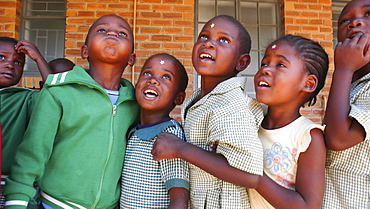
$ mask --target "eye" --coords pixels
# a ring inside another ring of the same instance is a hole
[[[265,67],[269,65],[268,64],[263,62],[261,63],[261,67]]]
[[[201,35],[200,34],[199,39],[206,40],[209,38],[205,35]]]
[[[278,63],[277,66],[280,67],[286,67],[284,63]]]
[[[21,66],[24,64],[20,61],[14,61],[15,64]]]
[[[0,59],[3,59],[1,60],[5,59],[5,56],[4,55],[0,55]]]
[[[121,36],[127,37],[127,34],[124,32],[118,32],[118,35]]]
[[[340,20],[339,24],[346,23],[350,22],[350,19],[346,18],[341,20]]]
[[[166,74],[162,76],[164,77],[162,78],[166,79],[171,80],[171,79],[170,75]]]
[[[230,40],[226,38],[222,38],[221,37],[220,42],[225,43],[230,43]]]
[[[366,11],[365,15],[363,16],[367,17],[370,16],[370,11]]]
[[[151,73],[147,71],[142,74],[146,76],[151,76]]]
[[[104,29],[98,29],[97,32],[100,33],[105,33],[108,32]]]

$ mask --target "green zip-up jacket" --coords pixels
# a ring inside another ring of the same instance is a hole
[[[56,208],[99,208],[103,209],[112,208],[117,205],[120,194],[120,179],[124,158],[128,131],[137,124],[139,113],[139,107],[135,99],[133,85],[127,80],[121,78],[121,86],[119,90],[119,98],[115,106],[105,90],[89,76],[85,69],[76,65],[71,71],[49,76],[44,87],[40,93],[31,116],[30,122],[23,141],[18,150],[15,159],[15,163],[12,167],[11,174],[7,180],[4,192],[9,209],[18,208],[27,208],[21,204],[29,201],[35,194],[33,187],[34,180],[43,192],[42,201]]]
[[[39,92],[30,89],[24,88],[13,87],[9,88],[5,88],[0,90],[0,122],[2,125],[2,132],[3,136],[2,147],[2,175],[9,175],[11,166],[14,162],[15,151],[21,142],[22,142],[23,136],[28,125],[31,113],[36,99]]]

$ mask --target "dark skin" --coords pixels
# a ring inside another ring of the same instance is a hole
[[[239,72],[245,69],[250,64],[250,56],[247,54],[241,54],[239,50],[239,45],[238,32],[232,23],[220,17],[217,17],[207,22],[200,33],[197,41],[194,45],[192,59],[194,67],[201,76],[201,98],[210,92],[220,83],[234,76]],[[155,160],[169,159],[174,158],[181,158],[199,167],[205,171],[222,180],[244,187],[253,188],[257,186],[261,177],[238,169],[230,165],[227,160],[223,155],[208,151],[189,143],[182,141],[172,134],[166,133],[162,133],[158,138],[153,147],[152,153]],[[201,55],[207,55],[206,58]],[[214,27],[210,26],[214,23]]]
[[[314,92],[317,86],[318,79],[313,75],[304,70],[303,61],[295,55],[297,52],[283,41],[274,42],[274,43],[267,48],[265,55],[262,61],[261,67],[255,76],[255,83],[257,100],[268,105],[268,111],[262,123],[262,127],[269,130],[280,128],[289,124],[301,116],[299,112],[301,107],[307,100],[312,92]],[[324,193],[325,177],[324,170],[326,153],[323,134],[321,130],[317,129],[310,130],[311,142],[307,150],[299,155],[295,186],[295,191],[281,186],[266,175],[263,175],[261,182],[256,189],[270,204],[276,208],[290,209],[305,208],[309,209],[316,208],[321,208],[322,201]]]
[[[150,58],[146,61],[142,69],[135,89],[137,100],[140,106],[140,124],[152,124],[171,117],[169,115],[172,109],[177,105],[181,105],[185,97],[185,91],[180,90],[181,78],[177,64],[174,60],[168,56],[159,55]],[[169,209],[184,209],[188,208],[189,192],[187,189],[180,187],[172,187],[168,192],[170,199]],[[147,93],[149,91],[152,93]]]
[[[88,37],[89,37],[87,43],[81,47],[81,57],[89,60],[89,73],[91,77],[105,89],[114,90],[118,90],[120,85],[120,78],[126,66],[128,65],[133,66],[136,60],[136,56],[133,52],[132,44],[133,38],[131,28],[125,20],[115,15],[107,15],[98,19],[91,27]]]
[[[370,37],[370,19],[368,15],[368,11],[370,7],[367,1],[357,0],[349,3],[343,10],[338,22],[338,39],[339,43],[336,47],[334,55],[335,68],[329,95],[328,100],[325,118],[325,138],[328,149],[338,151],[347,149],[364,141],[366,134],[364,128],[354,119],[349,117],[350,107],[349,101],[351,84],[353,82],[370,72],[370,53],[369,49]],[[350,53],[351,59],[347,59]]]

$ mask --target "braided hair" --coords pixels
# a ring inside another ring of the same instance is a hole
[[[316,96],[324,86],[329,64],[328,56],[324,49],[319,43],[307,38],[301,36],[288,34],[279,38],[274,42],[280,41],[284,41],[294,48],[296,50],[297,54],[304,62],[304,69],[310,73],[316,76],[318,80],[318,85],[314,92],[310,96],[306,102],[308,102],[308,106],[311,106],[315,104],[317,100]]]

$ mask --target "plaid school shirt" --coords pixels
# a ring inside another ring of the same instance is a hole
[[[351,87],[350,96],[350,103],[351,109],[349,115],[357,121],[364,127],[366,134],[365,140],[358,144],[345,150],[337,151],[327,150],[326,171],[326,186],[323,204],[322,208],[328,209],[339,208],[345,208],[368,209],[370,208],[370,73],[369,73],[353,83]]]
[[[199,89],[184,102],[184,107],[182,110],[182,118],[186,139],[191,143],[206,150],[210,150],[210,145],[214,143],[218,143],[216,152],[222,154],[227,160],[230,165],[241,170],[258,175],[263,175],[263,154],[262,145],[258,137],[258,129],[263,118],[261,106],[256,100],[244,95],[244,87],[246,83],[246,78],[240,77],[235,77],[227,80],[216,86],[210,93],[199,99],[200,93]],[[247,193],[247,189],[218,179],[201,169],[189,163],[190,173],[190,208],[205,208],[209,209],[226,208],[234,209],[239,208],[250,208],[249,198]]]
[[[168,193],[168,190],[174,187],[182,187],[189,190],[189,178],[188,163],[180,158],[172,159],[166,159],[159,161],[155,161],[151,153],[152,147],[158,135],[163,132],[171,133],[185,141],[183,130],[177,121],[169,118],[154,124],[134,128],[130,133],[130,138],[127,144],[124,166],[123,165],[120,207],[126,209],[133,208],[147,209],[160,208],[164,209],[168,207],[170,201]]]

